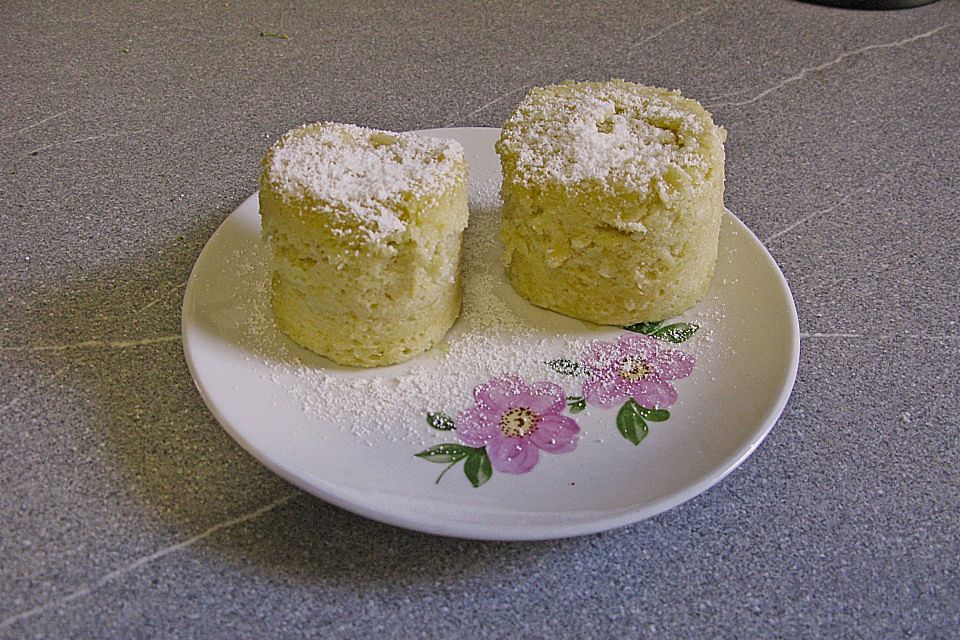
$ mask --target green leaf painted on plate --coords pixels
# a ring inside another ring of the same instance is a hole
[[[559,374],[571,376],[577,376],[583,374],[583,368],[578,362],[563,358],[552,360],[546,363]]]
[[[623,327],[625,329],[634,332],[649,335],[653,333],[656,329],[662,325],[663,321],[657,321],[653,322],[643,322]]]
[[[568,396],[566,399],[570,413],[575,414],[582,412],[586,407],[586,403],[585,398],[578,396]]]
[[[426,418],[428,425],[434,429],[441,431],[449,431],[455,429],[455,421],[449,416],[443,413],[431,413],[433,412],[427,414]]]
[[[692,323],[674,323],[653,331],[650,335],[659,339],[678,344],[683,342],[690,338],[699,329],[699,325]]]
[[[464,473],[468,479],[475,488],[480,486],[491,478],[493,471],[491,462],[485,448],[473,448],[467,458],[464,467]]]
[[[651,409],[638,404],[638,411],[643,418],[650,421],[659,422],[665,421],[669,419],[670,415],[669,411],[664,409]]]
[[[459,444],[447,443],[434,446],[428,449],[413,455],[430,462],[439,463],[450,463],[458,461],[470,455],[474,448]]]
[[[648,434],[648,427],[641,414],[640,407],[633,399],[628,399],[618,412],[616,419],[617,428],[623,437],[637,446]]]

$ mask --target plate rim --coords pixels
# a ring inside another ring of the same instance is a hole
[[[194,362],[197,336],[192,335],[192,329],[187,320],[197,294],[198,268],[210,251],[211,242],[236,213],[258,197],[259,191],[254,191],[226,217],[208,239],[193,265],[184,293],[181,309],[181,337],[184,355],[193,383],[208,409],[220,425],[243,449],[271,471],[293,485],[335,506],[378,522],[429,534],[462,539],[500,541],[528,541],[557,539],[594,534],[642,521],[671,509],[709,490],[740,466],[764,441],[781,415],[793,391],[799,367],[800,345],[799,319],[794,298],[781,268],[762,241],[728,208],[724,208],[739,232],[744,233],[760,248],[769,265],[773,267],[781,293],[785,294],[791,333],[789,361],[785,383],[762,421],[762,427],[737,451],[699,480],[639,508],[622,508],[612,515],[569,524],[559,523],[522,525],[508,529],[499,524],[485,527],[482,523],[471,523],[469,530],[463,522],[439,519],[427,520],[402,513],[387,512],[353,501],[348,492],[334,484],[300,476],[278,461],[266,451],[253,445],[224,415],[213,400],[198,373]],[[415,130],[410,133],[433,135],[454,131],[494,132],[500,129],[492,127],[455,127]]]

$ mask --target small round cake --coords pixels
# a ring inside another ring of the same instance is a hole
[[[263,234],[273,250],[272,308],[280,328],[297,343],[338,363],[353,366],[381,366],[404,361],[440,342],[460,311],[459,264],[463,231],[467,223],[466,166],[461,145],[454,141],[332,123],[316,123],[290,131],[271,147],[262,161],[259,198]]]
[[[662,320],[681,313],[705,297],[715,266],[723,205],[725,129],[714,124],[710,114],[698,103],[676,92],[615,80],[607,82],[571,82],[532,89],[505,124],[497,145],[503,170],[502,196],[504,203],[501,235],[505,245],[504,262],[513,288],[534,304],[594,323],[619,325]]]

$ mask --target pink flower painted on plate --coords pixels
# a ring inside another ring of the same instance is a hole
[[[456,420],[456,430],[462,442],[472,447],[485,447],[493,468],[500,472],[516,474],[528,473],[537,463],[541,451],[558,454],[572,452],[576,447],[580,429],[577,423],[569,417],[561,415],[566,406],[565,394],[560,386],[549,382],[526,383],[520,376],[504,374],[474,388],[475,406],[459,413]]]
[[[677,399],[677,391],[668,381],[687,377],[693,372],[695,357],[668,346],[662,341],[642,334],[627,334],[619,337],[616,342],[594,341],[581,361],[587,377],[583,383],[582,392],[588,403],[608,408],[630,398],[643,407],[657,409],[672,406]]]

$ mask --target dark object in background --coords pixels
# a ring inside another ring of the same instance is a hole
[[[806,2],[844,8],[871,10],[880,10],[903,9],[917,7],[935,2],[938,0],[803,0]]]

